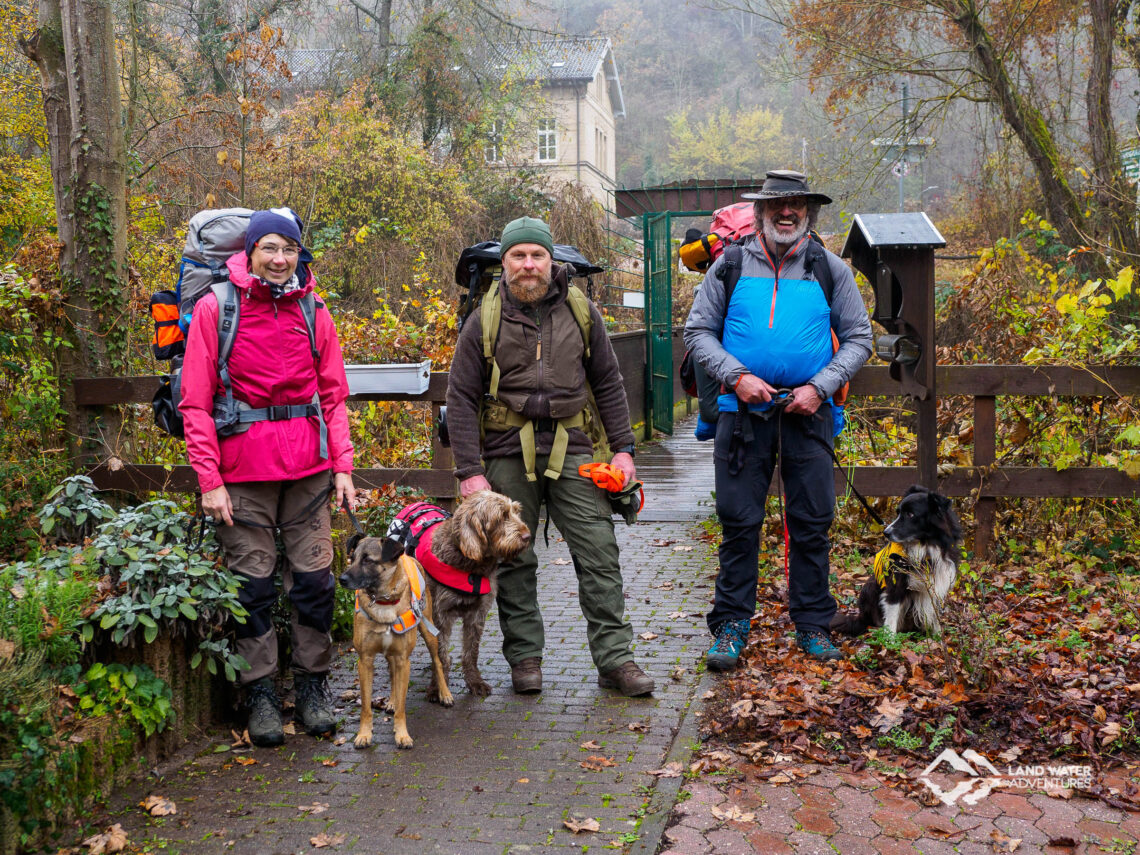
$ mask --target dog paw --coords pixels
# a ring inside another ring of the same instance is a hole
[[[398,748],[403,749],[409,749],[413,747],[414,741],[410,736],[410,735],[406,733],[402,735],[399,734],[395,735],[395,742]]]
[[[371,731],[361,731],[354,739],[354,746],[357,748],[364,748],[370,746],[372,742],[372,735]]]
[[[467,681],[467,687],[470,693],[477,697],[484,697],[489,696],[492,692],[492,688],[490,684],[480,678],[475,680]]]

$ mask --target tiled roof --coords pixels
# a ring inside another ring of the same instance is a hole
[[[497,70],[516,69],[523,79],[552,84],[592,81],[600,69],[604,68],[616,116],[624,116],[624,103],[610,39],[602,37],[592,38],[564,38],[550,39],[530,44],[511,45],[499,50],[494,62]]]

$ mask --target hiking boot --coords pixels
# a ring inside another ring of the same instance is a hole
[[[825,661],[843,659],[843,652],[833,644],[828,634],[818,631],[796,631],[796,640],[799,647],[809,655],[818,660]]]
[[[295,703],[294,720],[302,725],[308,734],[316,736],[330,735],[336,732],[336,720],[333,712],[331,696],[327,684],[326,675],[303,672],[294,672]]]
[[[541,657],[529,657],[511,666],[511,679],[514,692],[520,694],[534,694],[542,691],[542,684]]]
[[[629,660],[614,668],[599,674],[598,685],[605,689],[615,689],[627,697],[635,697],[651,694],[655,688],[655,681],[643,672],[634,660]]]
[[[707,652],[706,663],[708,669],[717,672],[727,671],[735,667],[746,644],[750,628],[750,619],[740,619],[726,621],[718,626],[714,632],[715,640]]]
[[[282,745],[284,741],[283,723],[273,677],[264,677],[247,685],[247,695],[246,704],[249,710],[247,728],[252,744],[259,747],[272,747]]]

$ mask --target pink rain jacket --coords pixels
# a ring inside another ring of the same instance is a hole
[[[195,304],[182,371],[182,400],[179,407],[184,419],[187,452],[203,493],[229,482],[297,480],[326,470],[350,473],[354,465],[345,404],[348,386],[336,330],[328,310],[317,300],[315,335],[320,364],[314,365],[306,328],[298,300],[313,290],[312,275],[303,287],[274,301],[267,286],[250,275],[244,251],[229,258],[226,265],[240,298],[240,319],[229,363],[233,396],[254,408],[311,403],[317,391],[328,430],[328,461],[320,458],[320,427],[315,417],[253,423],[246,432],[218,439],[212,416],[214,397],[225,393],[217,372],[218,340],[217,330],[218,302],[210,293]]]

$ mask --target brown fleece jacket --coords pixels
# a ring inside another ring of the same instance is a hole
[[[456,466],[455,475],[460,480],[485,473],[483,459],[522,454],[518,428],[488,433],[481,445],[478,417],[480,403],[489,386],[490,370],[483,353],[483,338],[480,315],[477,309],[467,319],[460,334],[450,370],[446,402],[448,430]],[[634,443],[626,396],[619,365],[599,309],[591,302],[590,358],[585,361],[586,376],[595,396],[604,429],[611,448],[620,448]],[[568,285],[567,271],[564,266],[555,264],[552,269],[553,282],[550,294],[544,299],[553,305],[566,300]],[[568,453],[593,453],[590,438],[580,429],[569,429]],[[553,441],[553,432],[536,433],[536,449],[539,454],[549,453]],[[504,301],[503,315],[507,315],[509,308]],[[546,359],[557,359],[557,355],[547,354]],[[504,288],[505,301],[512,299]]]

